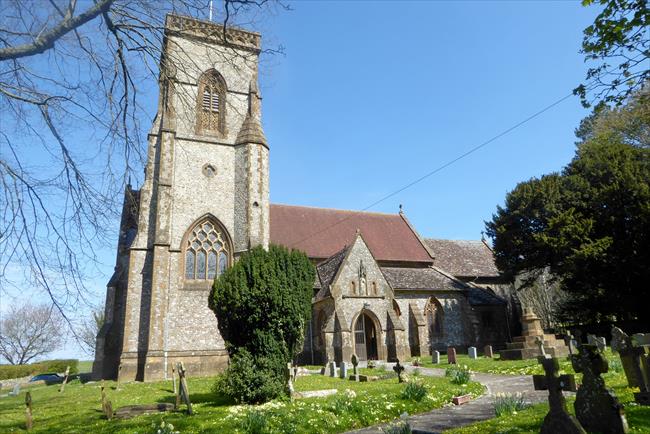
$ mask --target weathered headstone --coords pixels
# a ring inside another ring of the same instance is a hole
[[[342,360],[340,367],[340,378],[345,379],[347,378],[348,374],[348,366],[347,362],[343,361]]]
[[[456,351],[454,347],[448,347],[447,352],[448,363],[451,364],[455,364],[457,363],[456,358]]]
[[[28,391],[26,394],[25,399],[26,411],[26,430],[31,430],[33,426],[32,409],[32,400],[31,393]]]
[[[403,378],[402,375],[404,370],[405,370],[404,366],[401,365],[399,359],[397,359],[397,361],[393,369],[397,374],[398,378],[398,382],[401,383],[403,382]]]
[[[336,362],[334,361],[330,361],[329,364],[329,376],[334,378],[337,377],[337,369]]]
[[[623,407],[615,396],[606,387],[601,374],[608,372],[608,363],[596,345],[580,345],[579,354],[571,356],[572,367],[576,373],[583,372],[582,384],[577,392],[574,406],[577,418],[587,431],[617,434],[627,433],[628,429],[627,421],[624,415]]]
[[[178,393],[176,379],[174,364],[172,362],[171,368],[172,374],[173,392],[175,396],[178,396]]]
[[[192,407],[186,380],[186,373],[183,362],[177,363],[177,369],[179,376],[179,385],[180,393],[181,397],[187,406],[188,414],[192,415],[193,413]]]
[[[18,383],[16,383],[13,388],[12,392],[9,392],[8,396],[17,396],[20,392],[20,384]]]
[[[67,366],[65,371],[64,378],[64,379],[59,389],[59,391],[60,393],[64,391],[66,383],[67,383],[69,377],[70,367],[71,366]]]
[[[588,344],[597,346],[598,350],[602,352],[603,351],[605,350],[606,345],[606,341],[604,337],[598,337],[594,335],[590,334],[587,337]]]
[[[569,349],[569,355],[573,355],[577,352],[576,347],[575,340],[571,333],[567,332],[563,337],[565,344]]]
[[[107,419],[107,420],[111,420],[113,417],[113,411],[111,402],[106,398],[105,388],[103,380],[102,381],[101,386],[100,391],[101,389],[102,411]]]
[[[295,392],[293,382],[294,380],[292,363],[290,362],[289,362],[285,371],[285,380],[287,384],[287,391],[290,398],[293,398]]]
[[[492,345],[486,345],[484,348],[484,356],[489,358],[493,358],[494,357]]]
[[[549,413],[545,416],[540,433],[543,434],[587,434],[575,417],[569,414],[566,407],[566,401],[562,391],[576,391],[575,381],[573,375],[559,375],[559,364],[557,358],[548,358],[541,356],[537,359],[544,369],[546,375],[534,375],[533,378],[535,390],[549,390]]]
[[[432,363],[435,364],[440,364],[440,352],[436,350],[434,350],[432,354]]]
[[[545,358],[549,358],[550,356],[546,354],[546,352],[544,346],[544,341],[541,337],[537,336],[535,340],[535,344],[539,347],[539,352],[540,350],[541,357]]]
[[[358,368],[359,360],[357,355],[354,353],[351,357],[351,362],[353,366],[353,375],[354,381],[359,381],[359,373]]]
[[[611,332],[612,336],[611,346],[613,351],[618,352],[621,360],[628,383],[629,387],[639,387],[639,392],[634,393],[635,400],[638,404],[645,405],[650,405],[650,360],[648,355],[646,354],[645,345],[638,345],[642,342],[638,335],[634,335],[634,339],[630,337],[619,328],[613,327]]]
[[[468,354],[470,359],[476,359],[478,358],[477,351],[476,347],[469,347],[468,350]]]

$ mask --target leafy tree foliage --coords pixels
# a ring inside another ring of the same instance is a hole
[[[289,251],[283,247],[271,245],[267,251],[258,246],[245,254],[228,270],[215,281],[208,303],[218,319],[218,326],[231,358],[230,366],[222,383],[224,392],[238,401],[249,402],[262,402],[283,393],[284,383],[283,377],[286,364],[300,351],[311,312],[311,302],[315,270],[306,255],[296,250]]]
[[[650,78],[650,70],[647,65],[650,60],[650,39],[647,34],[650,23],[650,14],[646,0],[582,0],[584,6],[595,3],[603,5],[603,9],[592,24],[585,29],[581,52],[585,55],[585,60],[597,62],[587,70],[586,84],[582,84],[573,91],[581,97],[583,105],[587,107],[595,100],[620,105],[630,96],[641,89]]]
[[[650,204],[650,150],[647,143],[636,145],[630,134],[640,117],[647,116],[647,107],[635,103],[622,110],[606,110],[605,120],[599,117],[591,122],[594,126],[579,145],[575,157],[561,172],[520,183],[506,198],[505,207],[498,207],[491,221],[486,224],[488,234],[493,238],[497,266],[508,275],[525,275],[534,278],[547,267],[560,281],[561,286],[570,296],[561,307],[562,318],[569,323],[618,322],[633,325],[648,320],[647,306],[650,302],[647,282],[650,278]]]

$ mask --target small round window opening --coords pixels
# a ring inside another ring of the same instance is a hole
[[[213,165],[209,164],[205,164],[202,169],[202,174],[208,178],[213,178],[216,174],[216,169]]]

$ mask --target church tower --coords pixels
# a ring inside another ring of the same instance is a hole
[[[269,149],[262,129],[257,78],[260,35],[253,33],[187,17],[167,15],[160,68],[158,112],[148,137],[148,159],[143,187],[138,191],[127,188],[115,272],[108,285],[106,301],[106,323],[98,335],[94,372],[95,377],[145,381],[168,378],[172,364],[182,361],[191,375],[213,374],[226,366],[227,354],[214,314],[208,307],[208,297],[212,282],[243,252],[256,245],[269,246]]]

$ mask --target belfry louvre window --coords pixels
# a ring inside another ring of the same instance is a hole
[[[215,70],[209,70],[203,74],[199,80],[199,84],[197,103],[197,109],[196,130],[197,134],[212,135],[223,135],[225,132],[225,110],[226,88],[225,82],[219,73]]]
[[[224,272],[229,265],[229,252],[225,238],[221,230],[209,220],[206,220],[194,227],[187,238],[185,249],[185,278],[189,280],[212,280]]]

